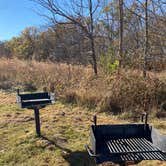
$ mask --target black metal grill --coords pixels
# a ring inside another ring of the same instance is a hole
[[[55,99],[54,95],[53,93],[43,92],[37,93],[21,94],[19,93],[19,89],[16,97],[18,105],[22,108],[28,108],[33,109],[37,107],[40,108],[44,107],[49,104],[53,104]]]
[[[97,125],[97,119],[95,116],[94,121],[94,125],[91,126],[90,134],[91,136],[90,140],[91,148],[87,145],[86,144],[86,148],[90,156],[95,158],[96,164],[100,164],[104,162],[109,161],[123,165],[127,162],[129,161],[133,163],[137,163],[143,160],[157,160],[166,161],[166,135],[163,135],[159,133],[156,129],[148,124],[147,123],[147,116],[148,115],[144,114],[145,118],[145,123],[143,124],[128,124],[106,125]]]
[[[21,94],[20,93],[18,88],[16,97],[17,103],[21,108],[23,108],[34,109],[35,119],[36,128],[36,132],[38,136],[41,136],[40,129],[40,123],[39,110],[40,108],[44,108],[46,105],[53,104],[55,99],[55,97],[53,93],[43,92],[37,93]]]

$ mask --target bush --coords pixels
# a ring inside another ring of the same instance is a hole
[[[88,94],[84,92],[81,92],[81,93],[77,90],[78,91],[71,90],[73,91],[67,91],[63,97],[62,96],[62,100],[68,103],[76,104],[81,106],[85,106],[91,109],[92,109],[96,108],[99,102],[99,100],[102,98],[98,98],[98,96],[92,94]]]
[[[99,107],[99,111],[102,112],[110,112],[114,114],[115,115],[116,115],[122,112],[122,110],[119,104],[120,103],[117,103],[115,99],[115,102],[113,97],[112,99],[110,95],[110,97],[105,96],[107,97],[104,97],[102,101],[100,102]]]
[[[2,81],[4,82],[0,82],[0,89],[7,90],[12,89],[12,85],[13,87],[12,82],[8,81]]]
[[[75,91],[67,91],[65,94],[65,96],[64,94],[62,98],[64,102],[75,104],[77,103],[77,95]]]
[[[105,96],[100,104],[100,111],[110,111],[114,113],[115,114],[126,111],[133,110],[133,112],[139,106],[143,110],[147,111],[151,111],[150,109],[157,106],[159,104],[160,106],[161,101],[162,101],[166,100],[165,92],[164,89],[166,86],[166,84],[161,81],[157,79],[153,78],[144,79],[143,77],[133,74],[126,74],[122,73],[114,79],[111,85],[111,87],[106,96]]]
[[[23,85],[23,89],[24,91],[28,91],[32,92],[37,90],[37,87],[32,83],[27,83]]]
[[[110,47],[108,50],[109,51],[104,54],[100,55],[99,59],[99,63],[103,70],[107,73],[111,73],[117,70],[119,66],[119,60],[118,62],[117,57],[115,49]]]

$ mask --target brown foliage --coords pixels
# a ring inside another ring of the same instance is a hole
[[[137,70],[120,70],[117,74],[117,71],[111,74],[105,74],[100,68],[100,72],[98,76],[94,76],[92,69],[90,67],[86,67],[75,65],[59,64],[36,62],[35,61],[25,62],[15,59],[11,60],[1,59],[0,62],[0,81],[1,89],[7,83],[12,86],[8,86],[7,89],[15,89],[19,87],[22,90],[27,91],[31,91],[36,89],[41,90],[46,89],[49,91],[55,91],[57,98],[63,99],[63,101],[70,103],[74,103],[80,105],[86,106],[90,108],[97,108],[101,111],[114,112],[112,113],[116,114],[120,112],[124,112],[130,110],[135,110],[139,107],[141,109],[145,111],[149,111],[154,107],[160,108],[166,100],[166,91],[165,76],[165,72],[157,74],[153,73],[148,73],[149,76],[145,79],[141,76],[141,71]]]

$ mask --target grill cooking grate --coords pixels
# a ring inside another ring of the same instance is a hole
[[[159,152],[150,152],[136,153],[124,154],[120,154],[120,156],[119,156],[122,161],[134,161],[149,160],[158,160],[165,161],[166,159],[166,154],[165,156],[162,152],[158,151]]]
[[[125,161],[128,160],[166,160],[166,155],[162,152],[150,142],[148,141],[144,138],[131,138],[129,139],[122,139],[110,140],[106,142],[107,145],[111,154],[116,154],[120,155],[121,160]]]

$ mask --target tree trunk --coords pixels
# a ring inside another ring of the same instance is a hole
[[[97,71],[97,66],[96,55],[95,51],[94,40],[92,36],[91,41],[91,47],[92,53],[93,65],[93,69],[96,76],[98,72]]]
[[[90,20],[91,20],[90,24],[91,30],[90,28],[90,33],[89,37],[90,35],[91,47],[92,54],[93,64],[93,69],[96,76],[97,74],[97,63],[95,50],[94,39],[94,25],[92,24],[94,24],[93,20],[94,22],[93,17],[92,4],[92,0],[89,0],[89,6]]]
[[[119,0],[119,66],[121,67],[122,66],[122,62],[123,50],[123,0]]]
[[[148,36],[148,9],[147,11],[148,5],[148,0],[145,0],[145,43],[144,58],[144,64],[143,73],[143,77],[146,78],[147,74],[147,58],[149,45]]]

